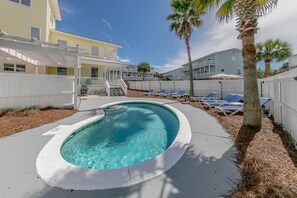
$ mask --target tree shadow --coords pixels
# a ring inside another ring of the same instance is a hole
[[[47,187],[36,192],[35,193],[29,193],[23,196],[25,198],[30,197],[34,194],[34,197],[39,198],[65,197],[74,198],[79,197],[96,198],[100,197],[117,198],[175,198],[214,197],[221,197],[230,194],[236,186],[237,181],[240,179],[239,171],[234,162],[234,157],[237,153],[235,148],[231,147],[224,152],[223,152],[221,157],[208,156],[195,145],[190,145],[180,160],[166,172],[150,180],[132,186],[120,188],[103,190],[83,191],[70,191],[64,190],[54,187]],[[142,171],[141,176],[162,170],[169,162],[164,159],[164,164],[160,165],[157,161],[154,161],[150,164],[155,167],[155,170]],[[63,181],[69,181],[73,173],[66,175],[62,171],[57,175],[63,175]],[[86,174],[85,177],[91,177],[90,175]],[[83,180],[85,178],[79,178]]]

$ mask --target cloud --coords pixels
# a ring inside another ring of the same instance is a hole
[[[131,63],[131,60],[128,58],[123,58],[119,56],[117,56],[118,61],[124,63]]]
[[[108,26],[110,30],[112,30],[112,26],[111,25],[106,19],[102,18],[102,21]]]
[[[241,49],[241,40],[237,40],[238,33],[235,29],[236,24],[235,19],[228,23],[220,24],[215,17],[215,13],[213,10],[204,20],[204,25],[199,30],[195,30],[190,43],[192,58],[194,60],[211,53],[232,48],[237,48]],[[280,38],[280,39],[291,43],[295,53],[297,53],[297,48],[296,25],[297,13],[294,5],[296,0],[289,0],[285,1],[279,1],[277,8],[270,13],[270,14],[259,19],[259,25],[260,29],[256,35],[256,42],[261,42],[269,38],[274,38],[272,39]],[[179,51],[170,58],[168,58],[166,62],[160,70],[163,72],[177,68],[188,62],[187,53],[184,45]]]
[[[104,32],[101,33],[106,36],[108,38],[111,43],[113,43],[113,41],[110,35]]]
[[[126,45],[129,50],[130,48],[130,47],[127,41],[125,40],[122,41],[126,44]]]
[[[60,9],[63,19],[66,20],[70,17],[76,14],[77,12],[77,11],[73,5],[65,2],[64,1],[60,3]]]

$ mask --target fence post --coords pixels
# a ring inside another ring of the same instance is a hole
[[[219,81],[220,86],[220,90],[221,100],[223,97],[223,92],[222,83],[223,85],[222,81]]]

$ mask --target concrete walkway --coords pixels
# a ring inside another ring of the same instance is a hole
[[[190,198],[219,197],[226,194],[235,187],[234,182],[240,178],[240,173],[234,163],[234,158],[236,150],[230,137],[216,120],[200,109],[194,108],[189,105],[168,100],[158,99],[149,99],[169,104],[178,109],[185,114],[190,123],[192,131],[192,139],[189,147],[181,160],[168,171],[158,177],[137,185],[129,187],[117,189],[90,191],[67,191],[49,186],[38,178],[35,168],[35,161],[38,154],[41,150],[53,136],[42,136],[42,134],[55,127],[61,125],[69,125],[96,115],[94,109],[106,103],[122,100],[140,99],[136,98],[116,97],[118,98],[98,98],[83,100],[80,107],[81,111],[70,117],[51,124],[48,124],[41,127],[29,130],[7,137],[0,139],[0,198],[29,198],[33,197],[42,198],[124,198]]]

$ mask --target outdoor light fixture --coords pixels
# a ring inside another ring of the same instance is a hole
[[[297,76],[293,79],[297,81]]]

